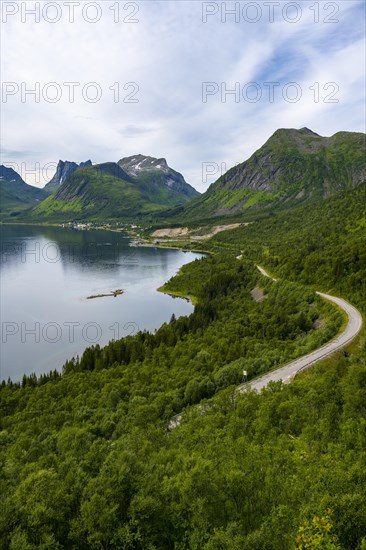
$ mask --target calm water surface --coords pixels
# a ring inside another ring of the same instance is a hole
[[[20,380],[23,374],[47,372],[56,368],[60,370],[65,360],[82,353],[86,347],[98,343],[103,346],[110,340],[146,329],[152,331],[171,318],[173,313],[177,316],[191,314],[194,306],[182,299],[174,299],[155,290],[178,271],[181,266],[201,257],[201,254],[163,249],[129,247],[129,239],[118,233],[102,231],[81,231],[69,229],[28,226],[1,226],[1,332],[1,379]],[[90,295],[108,293],[117,289],[124,289],[122,296],[87,299]]]

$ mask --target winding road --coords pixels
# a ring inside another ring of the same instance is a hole
[[[252,389],[259,391],[266,387],[269,382],[274,382],[282,380],[283,383],[290,383],[300,371],[304,370],[310,367],[320,360],[324,359],[349,344],[360,332],[363,324],[363,320],[360,312],[353,306],[343,299],[319,292],[315,292],[321,297],[335,304],[345,312],[348,318],[348,322],[346,328],[335,338],[320,348],[281,367],[255,379],[237,386],[236,391],[240,393]],[[171,418],[169,425],[169,429],[179,426],[184,413],[180,413]],[[278,280],[272,277],[261,267],[256,266],[262,275],[276,281]],[[241,255],[236,258],[241,260]],[[198,405],[199,409],[203,405]]]
[[[291,382],[296,375],[301,371],[308,368],[317,362],[340,350],[354,339],[361,330],[363,322],[360,312],[353,306],[343,299],[319,292],[316,293],[323,298],[332,302],[342,309],[348,315],[348,322],[344,331],[335,338],[320,348],[281,367],[249,382],[239,385],[237,391],[244,391],[250,388],[258,391],[265,387],[270,381],[277,381],[281,380],[285,383]],[[263,275],[270,278],[275,281],[262,267],[256,266]]]

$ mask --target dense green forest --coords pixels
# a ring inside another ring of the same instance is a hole
[[[321,345],[336,334],[344,320],[336,308],[318,298],[312,288],[332,290],[349,299],[365,314],[366,249],[365,186],[309,208],[271,217],[243,228],[219,234],[206,246],[213,254],[186,266],[161,290],[195,298],[194,314],[170,321],[153,334],[145,332],[100,347],[88,348],[79,359],[66,362],[63,374],[24,377],[22,384],[4,383],[1,388],[1,491],[3,495],[0,547],[17,550],[74,548],[160,550],[289,550],[293,549],[366,550],[366,347],[363,340],[301,375],[292,385],[271,384],[260,394],[249,391],[237,396],[234,392],[245,368],[251,378]],[[277,283],[261,276],[253,262],[260,263],[281,278]],[[169,419],[184,408],[186,412],[179,426],[171,430]]]
[[[264,265],[282,278],[340,293],[352,301],[366,312],[366,183],[356,189],[341,193],[327,200],[279,214],[238,229],[217,234],[211,241],[210,247],[216,246],[217,250],[229,250],[240,251],[244,256]]]

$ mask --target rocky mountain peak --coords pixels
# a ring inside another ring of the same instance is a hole
[[[88,160],[79,164],[72,161],[65,161],[59,160],[57,167],[56,172],[52,179],[46,184],[44,188],[48,193],[52,193],[56,191],[59,186],[64,182],[66,178],[78,169],[83,167],[92,166],[91,160]]]
[[[143,172],[159,171],[165,173],[167,173],[170,169],[165,158],[158,159],[150,156],[147,156],[140,154],[128,157],[122,158],[118,163],[129,175],[133,176],[137,176]]]
[[[321,137],[320,135],[314,132],[310,129],[306,127],[304,127],[300,129],[299,132],[312,136]]]

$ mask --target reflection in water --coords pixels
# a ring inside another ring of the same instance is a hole
[[[66,228],[25,226],[1,226],[1,305],[2,329],[1,378],[19,379],[25,373],[35,372],[39,374],[55,368],[60,368],[65,360],[82,352],[85,347],[98,343],[102,346],[109,341],[143,329],[153,330],[169,319],[173,313],[177,316],[189,314],[193,309],[190,303],[158,293],[156,289],[175,273],[184,264],[202,255],[172,250],[145,248],[131,248],[127,237],[119,233],[102,231],[80,231]],[[87,296],[108,293],[120,288],[125,292],[121,296],[87,300]]]

